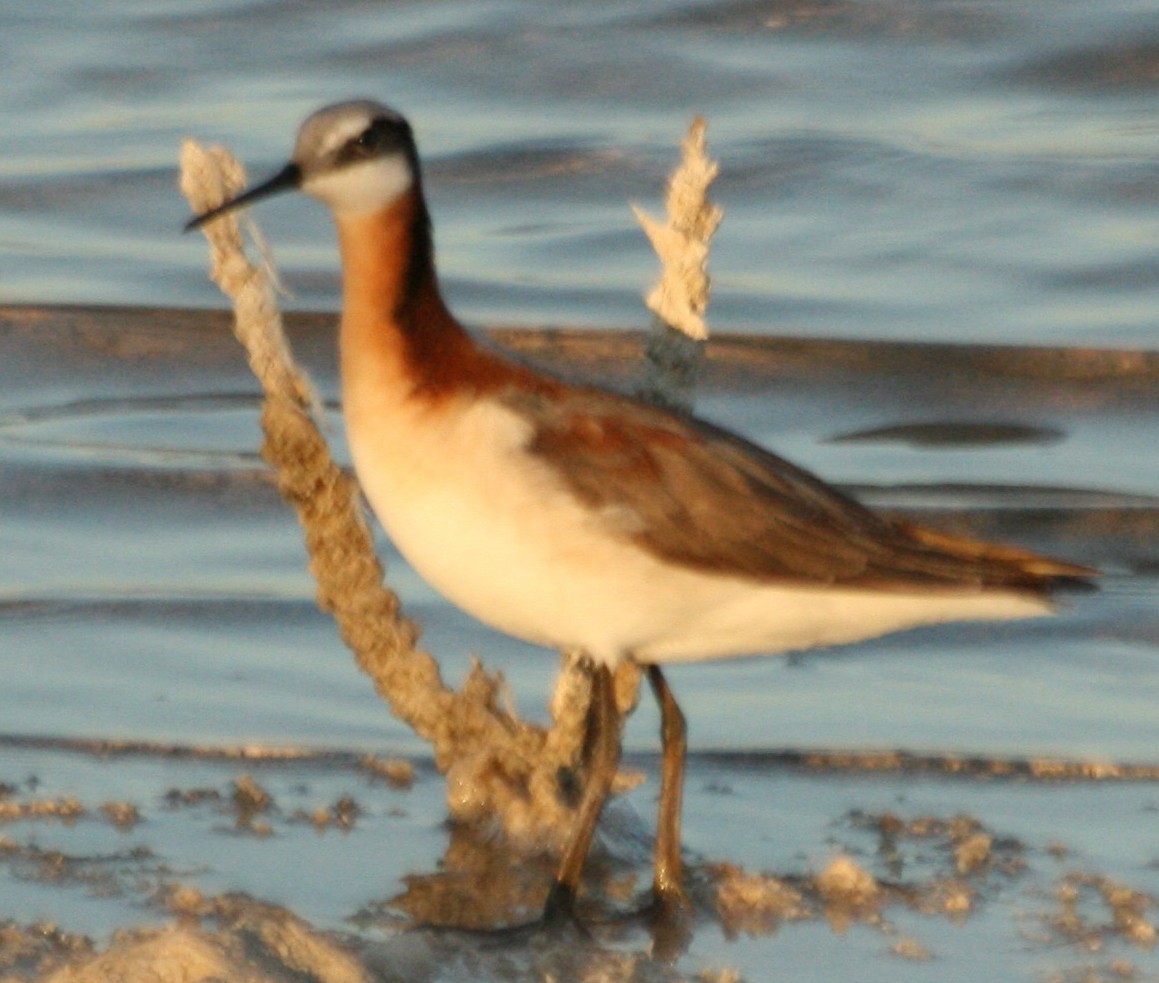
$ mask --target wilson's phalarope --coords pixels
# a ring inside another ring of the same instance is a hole
[[[664,663],[754,653],[775,653],[850,642],[917,625],[957,620],[1023,617],[1047,612],[1055,589],[1085,585],[1093,571],[1012,548],[986,544],[880,517],[806,472],[720,427],[597,388],[574,385],[517,364],[476,344],[444,304],[435,271],[431,227],[412,130],[403,116],[376,102],[360,99],[323,108],[302,123],[290,162],[275,177],[190,221],[188,229],[282,190],[299,189],[329,206],[337,228],[343,271],[340,362],[345,423],[357,473],[376,515],[413,567],[454,603],[489,625],[541,645],[586,652],[595,665],[588,743],[592,763],[574,829],[547,900],[547,915],[570,911],[596,822],[618,765],[621,719],[613,696],[612,668],[629,658],[643,665],[661,708],[663,757],[653,888],[662,902],[681,903],[680,811],[685,722],[659,666]]]

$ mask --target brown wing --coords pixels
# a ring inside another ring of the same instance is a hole
[[[528,450],[554,468],[580,501],[605,515],[610,527],[659,557],[698,569],[774,581],[838,584],[873,589],[978,589],[989,586],[1045,594],[1058,587],[1081,586],[1094,571],[1013,548],[982,543],[883,518],[802,469],[733,434],[709,424],[601,390],[568,387],[547,398],[524,396],[507,401],[536,427]]]

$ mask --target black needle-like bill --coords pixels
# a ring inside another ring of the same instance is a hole
[[[285,191],[297,189],[301,185],[302,176],[301,169],[297,164],[289,163],[281,171],[265,182],[234,197],[190,220],[184,227],[183,231],[188,232],[199,227],[223,214],[248,205],[262,199]]]

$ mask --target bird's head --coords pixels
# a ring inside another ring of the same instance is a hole
[[[372,212],[381,209],[412,188],[418,180],[418,164],[413,135],[408,120],[390,108],[370,100],[354,100],[327,106],[310,115],[299,128],[291,159],[275,176],[192,219],[186,226],[186,232],[226,213],[287,190],[299,190],[325,203],[336,215]]]

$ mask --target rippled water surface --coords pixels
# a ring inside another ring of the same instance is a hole
[[[257,390],[224,317],[186,309],[226,307],[205,276],[205,242],[179,233],[188,211],[176,190],[175,162],[182,137],[227,144],[259,178],[282,164],[301,116],[326,101],[367,94],[407,112],[420,138],[446,293],[471,324],[591,328],[565,344],[525,331],[501,339],[557,366],[629,381],[638,350],[618,332],[648,324],[640,299],[657,265],[627,203],[656,209],[688,120],[702,113],[721,172],[712,192],[726,214],[713,246],[711,324],[720,334],[697,408],[884,507],[1101,566],[1104,588],[1044,622],[931,629],[787,661],[755,660],[678,668],[671,680],[691,719],[694,756],[685,841],[692,857],[798,874],[847,849],[882,877],[897,875],[854,817],[857,810],[978,815],[998,839],[1018,840],[1028,875],[978,883],[981,907],[960,928],[899,916],[938,956],[899,963],[880,926],[840,937],[822,920],[725,945],[702,923],[678,972],[732,964],[755,982],[773,961],[800,979],[980,979],[1107,971],[1113,956],[1154,977],[1154,953],[1113,939],[1106,958],[1026,929],[1023,916],[1055,893],[1066,868],[1097,869],[1158,896],[1154,786],[1058,785],[783,771],[783,748],[892,749],[1005,762],[1039,757],[1155,764],[1159,735],[1159,354],[1159,15],[1153,2],[1044,0],[521,4],[510,2],[114,2],[0,9],[0,574],[0,803],[37,792],[135,799],[147,822],[134,834],[89,823],[0,826],[0,920],[48,917],[93,934],[141,919],[140,885],[110,897],[30,875],[31,846],[116,859],[140,840],[207,892],[242,890],[281,901],[327,928],[436,867],[447,844],[440,778],[423,769],[412,793],[365,789],[346,771],[314,763],[264,778],[289,811],[357,788],[369,811],[353,833],[320,835],[286,824],[264,845],[223,832],[213,815],[167,811],[167,785],[229,787],[233,765],[152,758],[98,763],[25,738],[220,747],[257,743],[425,756],[428,749],[385,711],[314,601],[297,527],[258,459]],[[291,320],[293,344],[327,398],[338,456],[344,459],[332,334],[337,258],[327,217],[315,203],[291,195],[257,213],[295,308],[321,314]],[[475,655],[506,674],[519,711],[542,720],[556,660],[484,630],[428,590],[382,542],[392,581],[455,682]],[[645,699],[626,740],[651,775],[655,717]],[[631,799],[645,833],[653,802],[647,785]],[[472,979],[442,966],[425,979]]]
[[[202,245],[175,233],[186,212],[173,187],[177,145],[185,135],[228,144],[259,175],[282,163],[300,117],[323,102],[364,94],[392,103],[413,118],[425,158],[443,271],[458,309],[477,322],[639,325],[638,297],[655,265],[626,202],[654,203],[690,115],[703,113],[722,172],[715,192],[727,215],[715,248],[713,320],[719,328],[863,337],[1153,346],[1159,129],[1153,109],[1159,77],[1159,30],[1152,2],[1058,0],[979,3],[918,0],[538,4],[477,2],[61,3],[38,9],[10,5],[5,17],[3,159],[0,163],[0,297],[14,301],[216,305],[219,299],[201,275]],[[268,207],[263,220],[298,306],[333,307],[335,258],[327,221],[316,204],[290,200]]]

